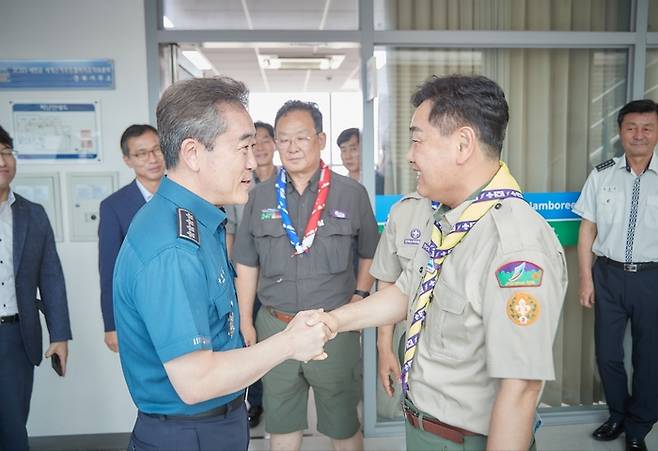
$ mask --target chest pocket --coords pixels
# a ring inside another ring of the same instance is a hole
[[[293,252],[290,242],[280,220],[264,220],[258,221],[254,228],[254,238],[255,244],[259,257],[259,270],[264,277],[275,277],[283,275],[287,265]]]
[[[624,197],[622,193],[614,192],[605,192],[600,195],[598,206],[599,214],[597,218],[601,222],[609,224],[616,224],[622,222],[625,210],[624,201]]]
[[[644,224],[649,227],[653,229],[658,228],[658,195],[651,195],[647,197],[646,204],[646,214]]]
[[[423,332],[432,334],[428,341],[431,354],[440,359],[463,361],[468,356],[469,342],[467,323],[467,299],[461,294],[439,281],[435,290],[435,297],[431,305]]]
[[[350,261],[353,257],[352,250],[352,220],[348,218],[341,219],[330,217],[325,217],[323,226],[318,228],[317,234],[319,239],[314,242],[313,246],[318,245],[322,247],[324,257],[318,255],[319,259],[318,264],[318,270],[333,274],[344,272],[347,268]]]
[[[231,310],[231,301],[237,302],[234,289],[234,281],[235,273],[230,266],[227,271],[226,269],[220,271],[214,281],[211,281],[210,297],[220,319],[229,314]]]

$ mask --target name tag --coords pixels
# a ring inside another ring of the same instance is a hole
[[[261,212],[260,219],[263,220],[267,220],[280,219],[281,215],[280,211],[276,208],[269,208],[265,209],[262,209]]]

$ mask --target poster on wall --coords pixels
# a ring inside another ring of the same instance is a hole
[[[35,89],[114,89],[114,64],[112,59],[63,60],[0,59],[0,90]]]
[[[14,147],[17,152],[17,158],[21,160],[43,162],[63,160],[74,161],[100,161],[100,134],[99,101],[85,103],[20,103],[10,102],[12,115]]]

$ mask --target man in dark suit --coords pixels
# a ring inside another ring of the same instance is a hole
[[[110,350],[118,353],[118,345],[114,319],[112,297],[112,278],[116,259],[133,217],[137,212],[153,195],[157,189],[164,174],[164,162],[156,129],[149,125],[134,124],[128,127],[121,136],[120,144],[125,164],[135,171],[135,179],[130,183],[103,200],[100,205],[99,242],[99,266],[101,289],[101,308],[104,322],[105,342]]]
[[[16,173],[16,162],[12,139],[4,129],[0,126],[0,450],[24,450],[28,448],[28,442],[26,426],[29,410],[35,366],[41,362],[42,338],[39,310],[45,315],[51,343],[45,354],[46,359],[56,355],[60,363],[63,376],[66,370],[68,345],[71,335],[64,279],[62,269],[55,246],[54,235],[44,208],[12,192],[10,185]]]

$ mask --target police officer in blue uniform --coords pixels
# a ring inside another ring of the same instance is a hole
[[[658,161],[655,150],[658,139],[658,105],[650,99],[633,101],[624,106],[618,114],[619,136],[625,155],[600,163],[588,178],[573,211],[582,217],[578,247],[580,278],[580,303],[587,308],[595,308],[595,339],[596,359],[611,417],[592,433],[595,440],[610,441],[625,433],[626,450],[642,451],[647,449],[644,439],[658,419],[658,356],[655,349],[658,339],[658,222]],[[631,321],[633,374],[632,393],[629,394],[624,361],[623,342],[626,326]]]
[[[327,358],[322,348],[331,333],[323,324],[308,326],[318,311],[301,312],[284,331],[261,343],[245,348],[239,332],[239,314],[233,279],[235,274],[227,256],[225,242],[226,215],[218,206],[246,202],[254,163],[252,151],[255,132],[253,123],[245,108],[248,92],[243,83],[225,77],[213,79],[191,79],[171,85],[163,95],[157,109],[157,117],[168,176],[162,182],[155,196],[135,217],[117,259],[113,285],[115,317],[124,376],[139,413],[128,449],[247,450],[249,437],[243,390],[273,367],[290,358],[304,361]]]

